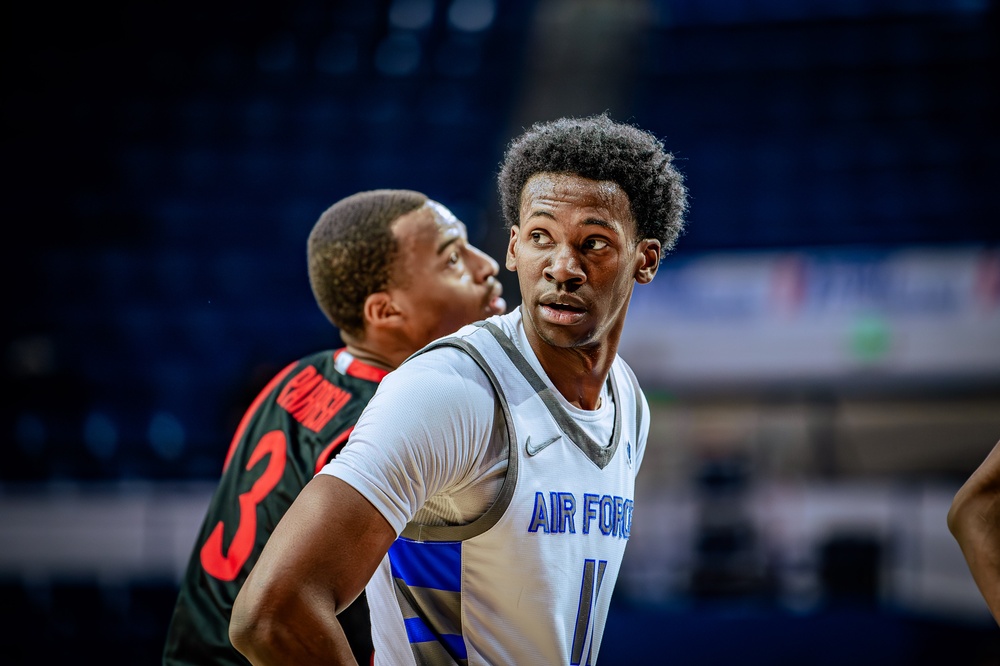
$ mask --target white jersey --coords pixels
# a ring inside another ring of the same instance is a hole
[[[594,664],[631,525],[634,482],[648,431],[648,406],[629,367],[617,356],[608,377],[605,405],[599,410],[611,427],[581,427],[579,414],[547,383],[535,358],[525,358],[514,341],[522,342],[519,311],[465,328],[426,347],[417,357],[459,349],[473,359],[483,373],[476,380],[493,388],[493,409],[487,430],[472,428],[483,441],[456,465],[469,470],[433,493],[489,487],[489,499],[469,521],[443,519],[441,510],[423,516],[424,505],[434,505],[435,494],[418,506],[413,501],[422,491],[381,486],[367,470],[351,470],[351,445],[324,471],[348,480],[397,526],[401,512],[409,520],[367,587],[377,664]],[[597,442],[588,432],[610,432]]]

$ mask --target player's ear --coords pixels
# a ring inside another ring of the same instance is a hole
[[[660,241],[656,239],[645,239],[640,241],[637,247],[637,265],[635,275],[635,280],[640,284],[646,284],[652,281],[658,269],[660,260],[661,246]]]
[[[505,260],[505,267],[510,271],[516,271],[517,266],[516,255],[516,247],[519,235],[519,227],[516,225],[512,225],[510,232],[510,237]]]
[[[401,310],[388,291],[380,291],[370,294],[365,300],[363,311],[366,327],[377,327],[394,326],[401,322]]]

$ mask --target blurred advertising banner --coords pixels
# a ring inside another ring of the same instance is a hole
[[[1000,247],[920,248],[739,252],[667,256],[652,284],[635,287],[619,351],[649,388],[723,390],[781,385],[814,386],[883,385],[893,387],[996,384],[1000,382]]]

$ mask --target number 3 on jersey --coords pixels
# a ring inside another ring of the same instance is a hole
[[[265,456],[270,456],[265,471],[247,492],[240,495],[239,500],[240,517],[238,527],[228,551],[223,553],[223,539],[224,525],[222,521],[217,524],[200,551],[200,560],[207,574],[224,581],[233,581],[250,556],[256,541],[257,519],[256,507],[280,481],[286,464],[286,437],[282,431],[276,430],[268,433],[260,439],[246,465],[248,471]]]
[[[600,560],[586,559],[584,565],[579,602],[570,661],[571,666],[590,665],[593,648],[593,609],[600,593],[602,583],[607,564],[607,560]]]

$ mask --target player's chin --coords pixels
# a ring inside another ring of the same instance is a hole
[[[589,347],[595,343],[596,333],[593,328],[584,324],[580,325],[556,324],[543,320],[535,320],[535,330],[544,341],[554,347],[567,349]]]

